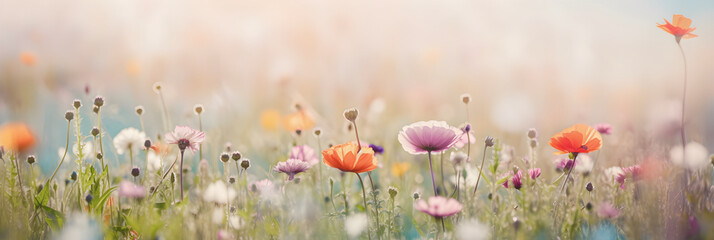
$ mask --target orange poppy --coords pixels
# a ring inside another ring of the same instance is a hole
[[[27,125],[23,123],[16,122],[14,123],[7,123],[0,127],[0,146],[3,146],[6,150],[11,151],[17,151],[22,152],[30,148],[34,145],[36,141],[34,136],[31,131]]]
[[[19,56],[20,61],[25,64],[29,66],[33,66],[36,62],[36,58],[34,54],[30,52],[21,52]]]
[[[690,28],[692,21],[688,18],[678,14],[674,14],[673,17],[672,23],[665,19],[666,24],[657,24],[657,28],[658,27],[667,32],[675,36],[676,41],[679,42],[681,38],[688,39],[693,38],[699,36],[694,34],[690,33],[697,28]]]
[[[293,132],[297,130],[305,130],[310,129],[314,126],[314,122],[307,112],[301,110],[291,114],[285,117],[284,121],[284,125],[287,130]]]
[[[361,173],[371,171],[377,168],[377,160],[374,155],[374,151],[369,147],[363,147],[360,149],[356,142],[350,142],[343,144],[334,146],[328,149],[322,151],[323,158],[323,162],[330,167],[336,168],[344,172],[348,172]]]
[[[559,132],[552,137],[549,144],[561,152],[557,152],[554,154],[579,153],[588,153],[600,149],[602,145],[602,138],[600,134],[596,129],[584,124],[576,124]]]

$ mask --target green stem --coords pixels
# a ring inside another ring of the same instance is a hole
[[[366,214],[369,216],[369,212],[368,207],[366,200],[366,192],[364,186],[363,181],[361,177],[358,173],[355,173],[360,181],[361,186],[363,194],[363,202]],[[368,226],[368,232],[367,230],[368,236],[368,238],[371,239],[371,234]],[[377,224],[378,226],[378,223]]]
[[[431,151],[428,151],[428,157],[430,169],[432,181],[433,189],[434,192],[434,196],[438,196],[436,187],[433,168],[432,164]]]
[[[472,194],[472,197],[475,196],[476,191],[478,188],[481,177],[482,171],[483,173],[483,168],[485,161],[486,151],[488,147],[487,145],[484,145],[483,155],[482,160],[482,162],[479,169],[479,173],[477,179],[476,186],[475,184],[474,190]],[[493,181],[495,181],[494,179]]]
[[[379,227],[380,223],[379,216],[379,205],[377,199],[377,194],[376,190],[374,186],[374,182],[371,175],[371,172],[368,172],[368,177],[370,180],[371,187],[372,189],[372,193],[374,201],[375,207],[375,212],[376,222],[377,230],[376,228],[377,234],[377,238],[381,240],[381,236],[379,234]]]
[[[55,175],[62,164],[65,158],[67,153],[69,140],[70,132],[70,126],[71,121],[68,121],[67,134],[66,145],[64,153],[62,158],[60,162],[49,179],[48,180],[46,186],[49,187],[49,184],[52,180]]]
[[[181,200],[182,202],[184,198],[183,179],[183,170],[184,154],[184,150],[181,150],[180,153],[181,157],[180,158],[180,180]]]

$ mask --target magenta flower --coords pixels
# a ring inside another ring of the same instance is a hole
[[[146,193],[145,188],[141,186],[138,186],[129,181],[125,180],[119,184],[119,186],[118,193],[120,197],[137,198],[141,198],[145,197]]]
[[[530,177],[530,178],[535,180],[537,178],[541,175],[541,169],[539,168],[528,169],[528,173]]]
[[[177,144],[179,148],[182,152],[188,147],[194,154],[199,148],[200,143],[204,141],[205,135],[203,132],[193,129],[187,126],[176,126],[174,131],[165,135],[167,143],[172,144]]]
[[[428,203],[422,199],[417,202],[415,206],[415,209],[430,215],[434,217],[439,218],[450,216],[455,214],[461,211],[462,206],[457,200],[440,196],[436,196],[428,198]]]
[[[618,174],[615,178],[615,182],[620,183],[620,189],[625,189],[625,185],[626,179],[630,178],[634,181],[639,180],[642,174],[642,170],[641,166],[637,165],[633,165],[633,166],[622,168],[623,172]]]
[[[312,166],[318,163],[319,161],[315,153],[315,150],[310,147],[306,145],[299,145],[301,146],[296,146],[291,149],[290,158],[292,158],[300,160],[309,163],[311,167]]]
[[[523,174],[521,170],[517,170],[519,171],[511,178],[511,182],[513,183],[513,187],[518,190],[520,190],[522,186],[522,176]]]
[[[567,171],[574,167],[576,164],[572,159],[566,158],[560,158],[553,161],[556,167],[556,170],[561,171]]]
[[[411,154],[439,153],[450,148],[459,140],[460,136],[463,131],[457,128],[450,126],[445,121],[435,121],[420,121],[403,127],[398,136],[398,141],[401,143],[404,150]]]
[[[599,124],[595,125],[595,128],[599,133],[607,135],[610,135],[612,130],[612,126],[610,124],[604,123]]]
[[[465,146],[467,144],[471,144],[476,143],[476,139],[475,137],[470,130],[471,130],[471,126],[469,123],[467,126],[462,129],[460,129],[461,131],[456,135],[460,136],[454,145],[455,148],[461,148]]]
[[[600,203],[597,209],[597,212],[600,217],[607,218],[615,218],[619,216],[621,212],[612,205],[611,203],[607,202],[602,202],[604,203]]]
[[[298,159],[291,158],[283,162],[279,162],[274,168],[274,171],[279,172],[286,173],[289,177],[289,181],[294,179],[294,176],[299,173],[307,171],[311,166],[309,163]]]

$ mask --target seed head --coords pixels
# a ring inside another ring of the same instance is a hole
[[[415,200],[416,200],[420,199],[421,195],[419,192],[415,192],[412,194],[412,198]]]
[[[93,201],[93,197],[92,195],[88,193],[85,197],[85,200],[88,204],[91,203],[92,199]]]
[[[231,154],[231,158],[235,161],[237,161],[241,159],[241,153],[237,151],[235,151]]]
[[[134,167],[133,169],[132,167],[131,174],[132,176],[137,177],[140,175],[140,168],[138,167]]]
[[[355,121],[357,117],[359,112],[358,111],[356,108],[348,108],[350,109],[346,109],[343,114],[346,119],[351,122],[353,122]]]
[[[74,116],[74,113],[71,111],[67,111],[65,114],[65,118],[68,122],[69,121],[73,120]]]
[[[586,186],[586,190],[589,192],[593,191],[594,187],[592,183],[590,182],[588,182]]]
[[[240,164],[240,166],[244,169],[248,169],[250,166],[250,160],[248,159],[243,159]]]
[[[313,132],[315,136],[320,136],[321,132],[321,129],[317,128],[313,130],[315,131]],[[713,158],[714,160],[714,157]]]
[[[36,157],[34,155],[30,155],[26,158],[28,159],[26,160],[28,164],[32,164],[36,162]]]
[[[101,108],[97,106],[93,106],[93,107],[92,111],[96,114],[98,114],[100,109]]]
[[[95,137],[100,134],[100,130],[96,127],[94,127],[93,129],[92,127],[91,134]]]
[[[535,128],[530,128],[528,131],[527,136],[532,139],[537,137],[537,132]]]
[[[487,136],[486,138],[485,136],[484,142],[486,147],[490,147],[494,146],[495,142],[494,143],[495,139],[493,137],[489,136]]]
[[[220,155],[220,162],[221,160],[224,164],[225,163],[229,161],[231,157],[228,153],[225,152]]]
[[[162,82],[155,82],[152,87],[153,91],[157,94],[161,94],[162,86]]]
[[[102,96],[96,96],[94,100],[94,105],[98,107],[102,107],[104,103],[104,100]]]
[[[175,183],[176,179],[176,174],[173,172],[171,172],[170,178],[170,182],[173,183]]]
[[[462,94],[460,97],[463,103],[467,104],[471,101],[471,97],[470,94]]]
[[[101,153],[97,153],[96,156],[96,158],[100,160],[103,159],[103,155]]]
[[[150,147],[151,149],[152,143],[150,139],[146,139],[148,140],[145,140],[144,145],[144,147],[148,150]]]
[[[194,107],[194,113],[198,115],[200,115],[203,111],[203,105],[199,104],[196,104]]]
[[[531,148],[536,148],[538,146],[538,142],[537,139],[533,138],[531,139],[530,139],[529,143]]]
[[[395,197],[398,193],[398,189],[394,187],[389,187],[388,192],[390,196],[390,198],[394,199]]]
[[[144,111],[144,110],[143,106],[140,105],[135,107],[135,111],[137,115],[142,115]]]
[[[79,99],[75,99],[73,102],[73,107],[76,109],[80,108],[82,105],[81,101]]]
[[[77,179],[77,172],[75,171],[73,171],[70,176],[70,179],[74,181],[78,180]]]
[[[229,182],[230,184],[234,184],[236,182],[236,178],[234,176],[230,176],[232,177],[229,177]]]

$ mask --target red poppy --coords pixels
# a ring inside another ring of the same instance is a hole
[[[555,153],[555,154],[578,153],[588,153],[600,149],[602,144],[602,138],[600,134],[596,129],[584,124],[576,124],[559,132],[552,137],[549,144],[556,149],[561,151]]]
[[[672,23],[665,19],[666,24],[657,24],[658,27],[667,32],[675,36],[675,38],[678,43],[682,38],[687,39],[693,38],[699,36],[691,33],[697,28],[690,28],[691,23],[691,19],[678,14],[673,15]]]

